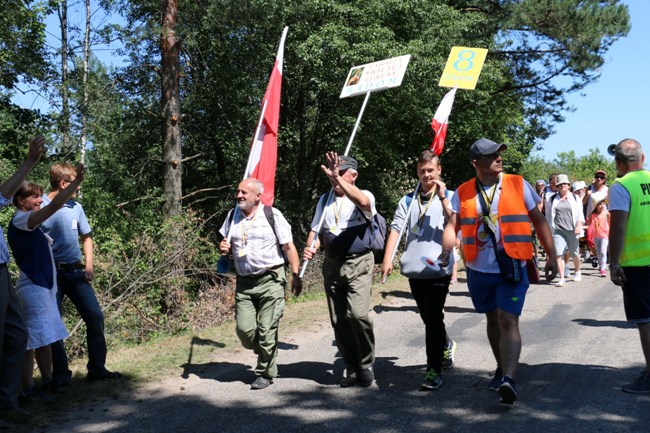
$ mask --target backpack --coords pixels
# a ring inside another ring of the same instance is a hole
[[[385,218],[377,212],[371,220],[368,220],[368,224],[370,232],[370,246],[374,256],[374,264],[381,264],[384,258],[387,239],[387,226]]]

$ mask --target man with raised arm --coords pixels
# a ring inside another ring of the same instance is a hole
[[[360,189],[354,185],[358,177],[357,161],[353,158],[330,151],[326,153],[326,165],[321,165],[322,171],[328,178],[334,192],[334,199],[326,203],[328,193],[320,197],[313,220],[303,258],[311,261],[322,243],[325,255],[322,270],[330,317],[338,350],[346,366],[346,373],[340,383],[340,387],[360,386],[369,387],[374,381],[375,340],[372,320],[369,315],[371,300],[372,276],[374,260],[369,241],[370,232],[369,228],[370,222],[376,213],[374,196],[368,191]],[[324,212],[323,223],[318,233],[318,225]],[[309,247],[317,236],[314,247]]]
[[[92,231],[82,205],[74,199],[76,195],[76,191],[70,200],[41,225],[42,230],[53,239],[52,250],[57,272],[57,299],[60,312],[64,296],[71,300],[86,326],[86,338],[88,351],[87,376],[88,381],[111,379],[117,379],[123,376],[119,373],[106,370],[107,346],[104,331],[104,315],[91,284],[94,277],[94,272]],[[43,207],[49,205],[59,193],[76,179],[76,168],[69,164],[59,163],[50,167],[50,192],[43,196]],[[63,390],[69,385],[71,373],[62,340],[52,344],[53,375],[56,386]]]

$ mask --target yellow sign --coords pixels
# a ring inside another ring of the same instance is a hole
[[[488,50],[480,48],[458,47],[452,47],[448,60],[439,82],[439,86],[452,88],[456,86],[461,89],[474,90],[484,63]]]

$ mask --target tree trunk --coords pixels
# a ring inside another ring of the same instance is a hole
[[[85,164],[85,157],[87,142],[87,124],[86,126],[88,107],[88,84],[89,62],[90,25],[91,23],[91,13],[90,0],[85,0],[86,12],[85,34],[84,41],[83,68],[83,82],[82,86],[83,96],[83,102],[81,112],[82,117],[81,124],[81,136],[80,159],[80,164]]]
[[[164,197],[163,212],[164,217],[168,219],[181,215],[182,180],[181,173],[181,161],[182,157],[180,133],[180,103],[179,80],[180,76],[179,53],[179,42],[175,33],[175,27],[177,22],[178,0],[162,0],[162,20],[161,47],[162,74],[161,99],[163,122],[163,193]],[[171,270],[171,278],[164,290],[161,302],[164,311],[169,318],[175,319],[181,315],[185,301],[185,294],[183,284],[184,260],[175,260]],[[175,237],[172,241],[172,251],[183,251],[185,241],[183,237]]]
[[[68,76],[68,72],[67,55],[68,51],[67,12],[67,0],[61,0],[59,11],[59,15],[61,31],[61,87],[62,109],[60,126],[62,138],[62,144],[61,153],[67,155],[71,153],[70,142],[70,116],[69,99]]]
[[[181,215],[182,180],[181,175],[181,158],[182,160],[180,132],[179,59],[179,44],[175,32],[175,26],[177,22],[177,0],[164,0],[162,4],[162,24],[161,45],[162,67],[162,95],[163,137],[163,190],[164,198],[163,213],[166,218]]]

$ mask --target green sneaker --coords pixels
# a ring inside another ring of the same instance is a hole
[[[638,394],[646,393],[650,393],[650,374],[645,370],[640,373],[640,374],[634,382],[626,385],[622,385],[622,390],[626,392]]]
[[[457,346],[455,341],[451,340],[451,345],[446,348],[443,353],[443,356],[441,364],[443,369],[449,369],[453,368],[454,364],[454,354]]]
[[[439,388],[443,383],[442,379],[440,374],[433,370],[429,370],[426,374],[425,378],[423,382],[420,386],[419,390],[424,391],[434,390]]]

